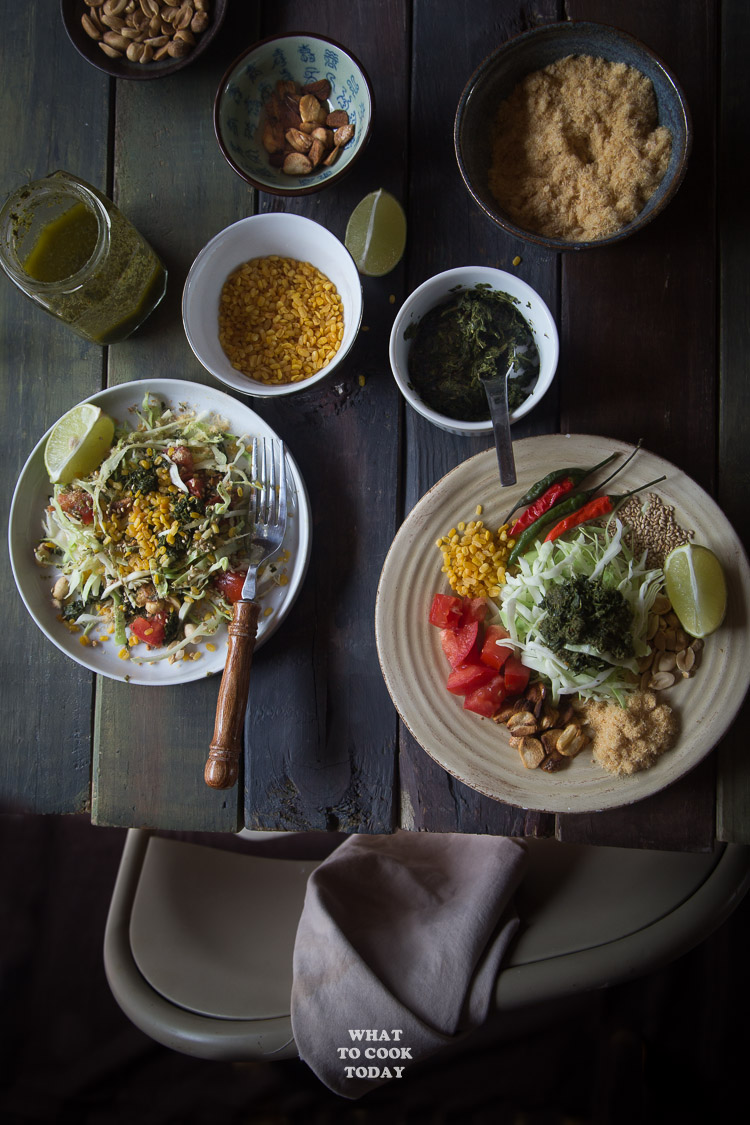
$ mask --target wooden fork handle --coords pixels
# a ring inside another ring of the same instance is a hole
[[[243,728],[249,688],[249,681],[260,607],[256,601],[240,600],[234,604],[233,620],[228,627],[229,636],[226,661],[218,696],[214,733],[204,773],[206,785],[216,789],[228,789],[233,787],[237,780]]]

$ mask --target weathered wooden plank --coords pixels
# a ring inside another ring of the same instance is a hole
[[[477,793],[448,773],[421,749],[408,731],[402,729],[400,764],[400,826],[404,829],[503,835],[545,837],[554,834],[555,818],[553,814],[526,810],[499,802]]]
[[[685,180],[668,209],[642,232],[610,248],[563,256],[562,328],[566,347],[561,349],[562,429],[601,433],[634,441],[642,437],[644,446],[676,463],[710,492],[714,484],[715,436],[715,358],[716,336],[713,312],[716,297],[715,244],[713,221],[715,205],[715,170],[716,4],[683,5],[676,0],[655,5],[625,7],[610,0],[575,0],[569,7],[570,17],[616,24],[646,43],[664,59],[683,87],[693,117],[695,141]],[[681,34],[673,34],[678,20]]]
[[[559,816],[557,837],[565,842],[588,843],[621,847],[650,848],[665,850],[703,852],[711,850],[714,844],[713,818],[716,763],[715,756],[709,756],[704,762],[667,789],[645,800],[608,812]]]
[[[256,16],[234,6],[210,50],[189,68],[170,77],[147,82],[117,83],[113,196],[123,211],[152,243],[165,261],[169,276],[167,295],[150,320],[130,339],[110,349],[108,380],[111,385],[151,376],[213,381],[191,353],[181,323],[181,295],[186,274],[200,248],[223,227],[254,211],[254,192],[227,166],[214,139],[211,103],[224,71],[243,45],[256,39]],[[140,688],[101,678],[97,686],[93,811],[95,823],[230,832],[241,825],[241,786],[228,793],[210,790],[203,782],[203,770],[213,727],[219,680],[213,677],[176,688]]]
[[[380,674],[372,625],[376,589],[381,566],[396,529],[395,497],[398,493],[398,394],[387,364],[387,343],[394,310],[390,296],[403,293],[403,269],[381,279],[364,279],[364,326],[354,352],[327,384],[258,410],[290,445],[308,487],[313,517],[312,557],[304,587],[292,615],[262,653],[255,666],[246,728],[247,822],[251,827],[316,828],[371,832],[390,832],[394,823],[396,717]],[[296,200],[261,197],[261,209],[295,212],[315,219],[343,239],[349,214],[361,197],[381,185],[403,199],[404,180],[399,158],[405,142],[408,99],[408,4],[350,5],[299,0],[266,12],[263,35],[309,28],[350,48],[372,77],[377,74],[373,134],[359,162],[341,183],[319,193]]]
[[[107,78],[86,65],[64,38],[56,0],[21,5],[2,0],[0,7],[4,46],[0,80],[0,200],[25,182],[63,168],[101,187],[106,186],[109,87]],[[0,808],[37,812],[76,812],[88,807],[90,777],[92,676],[58,651],[35,626],[13,588],[6,598],[0,691],[4,721],[3,749],[0,755]],[[103,375],[103,349],[86,343],[32,304],[2,275],[0,279],[0,324],[2,405],[0,431],[7,485],[0,498],[3,527],[7,522],[13,485],[27,457],[46,429],[76,402],[100,388]],[[12,584],[4,535],[2,563],[7,583]]]
[[[515,5],[495,6],[443,2],[427,4],[416,2],[412,50],[412,92],[409,161],[409,246],[407,292],[440,270],[471,264],[491,265],[519,275],[541,294],[557,317],[558,293],[558,257],[506,235],[487,219],[465,190],[452,149],[452,123],[461,91],[476,67],[493,48],[527,27],[527,15]],[[522,830],[524,813],[482,797],[448,775],[429,758],[402,725],[400,735],[401,818],[405,826],[430,830],[454,830],[459,822],[463,831],[490,831],[510,834]],[[405,407],[404,427],[406,451],[404,506],[405,514],[434,483],[463,460],[492,445],[492,438],[464,438],[442,432]],[[557,385],[532,415],[513,426],[513,438],[557,430]],[[558,16],[558,5],[550,2],[537,5],[529,23],[548,22]],[[551,817],[538,829],[543,835],[552,830]]]
[[[720,340],[719,459],[717,499],[742,539],[746,549],[750,549],[750,458],[748,454],[747,419],[750,414],[750,391],[747,378],[747,357],[750,352],[750,328],[747,315],[750,299],[750,263],[745,233],[747,222],[743,193],[736,186],[744,181],[748,163],[748,49],[750,45],[750,9],[739,0],[727,0],[722,6],[720,123],[718,152],[720,279]],[[717,833],[719,839],[750,844],[750,758],[747,747],[750,724],[750,704],[747,700],[738,719],[719,750]]]
[[[561,381],[561,421],[563,430],[600,433],[632,441],[643,438],[644,446],[674,462],[711,492],[714,484],[716,418],[715,248],[713,221],[715,202],[714,125],[717,52],[715,4],[685,6],[676,2],[625,8],[608,0],[575,0],[569,6],[569,16],[616,24],[645,42],[665,60],[683,86],[695,125],[695,143],[686,179],[669,208],[644,231],[616,246],[563,257]],[[714,770],[710,765],[647,801],[587,818],[559,816],[558,835],[561,839],[606,844],[709,848],[714,838]],[[678,20],[681,35],[673,35]]]

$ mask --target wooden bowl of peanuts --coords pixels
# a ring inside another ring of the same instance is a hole
[[[257,397],[273,397],[303,391],[333,375],[355,342],[361,323],[363,304],[361,281],[354,261],[343,243],[321,224],[302,216],[278,211],[251,216],[233,223],[210,240],[193,262],[185,283],[182,304],[183,325],[191,349],[208,372],[235,391]]]
[[[281,196],[295,196],[315,192],[341,179],[362,152],[370,136],[374,101],[369,80],[360,62],[345,48],[334,41],[304,32],[269,38],[250,46],[229,66],[219,86],[214,102],[214,127],[220,149],[233,170],[256,189]]]
[[[145,80],[166,76],[182,69],[200,57],[217,34],[225,16],[228,0],[61,0],[61,15],[66,32],[73,45],[88,62],[104,72],[117,78]]]

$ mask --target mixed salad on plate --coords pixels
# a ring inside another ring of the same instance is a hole
[[[246,548],[252,528],[249,503],[253,487],[247,437],[234,436],[219,417],[185,408],[170,410],[158,399],[147,394],[140,408],[132,410],[134,425],[117,427],[112,444],[97,470],[70,483],[55,485],[44,514],[43,537],[35,550],[38,564],[56,569],[52,597],[62,622],[79,633],[84,644],[113,639],[122,658],[142,663],[190,658],[198,641],[210,639],[232,615],[231,604],[240,597],[247,564]],[[265,587],[286,582],[282,557],[261,576]]]
[[[727,600],[721,566],[708,548],[691,545],[692,533],[680,527],[655,493],[649,494],[651,544],[637,495],[663,478],[618,495],[608,494],[604,485],[637,454],[637,449],[598,487],[580,489],[581,482],[614,459],[614,455],[592,467],[560,469],[537,482],[520,500],[494,535],[479,519],[459,524],[438,541],[451,593],[434,593],[428,621],[440,629],[441,646],[450,666],[446,688],[464,699],[464,709],[506,725],[524,766],[554,772],[589,745],[595,761],[616,773],[631,773],[650,765],[676,741],[678,719],[660,693],[697,669],[703,638],[720,625]]]

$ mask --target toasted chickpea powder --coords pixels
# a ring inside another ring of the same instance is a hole
[[[629,699],[627,708],[613,702],[591,702],[586,704],[581,712],[592,739],[593,758],[605,770],[618,775],[629,775],[652,766],[661,755],[675,745],[678,731],[677,717],[669,705],[658,702],[653,692],[636,691]]]
[[[659,124],[652,81],[635,68],[589,56],[569,56],[525,77],[500,106],[493,127],[489,188],[499,204],[516,225],[543,235],[578,241],[598,240],[615,232],[638,215],[660,183],[668,167],[671,153],[671,133]]]
[[[248,261],[228,276],[222,289],[219,305],[219,341],[233,367],[242,373],[266,384],[299,382],[317,373],[331,361],[340,347],[344,332],[343,305],[335,286],[322,272],[309,263],[278,256],[269,256]]]

